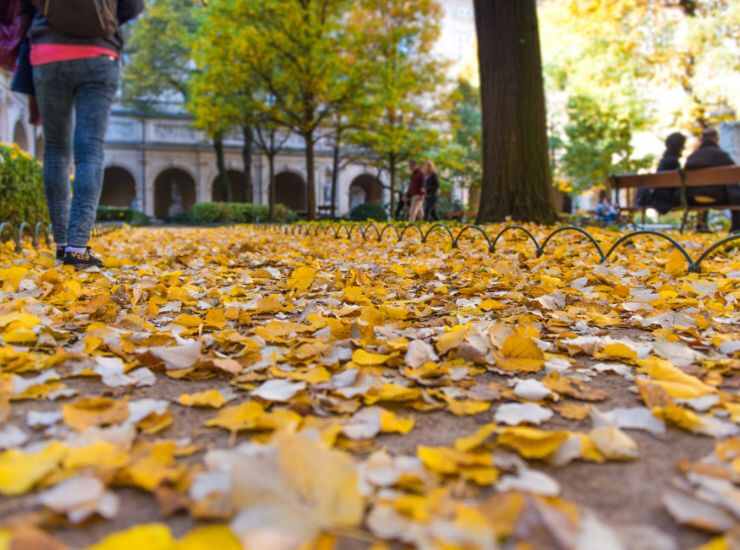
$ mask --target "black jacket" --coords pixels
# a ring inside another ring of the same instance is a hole
[[[704,141],[697,150],[688,157],[685,168],[687,170],[696,170],[706,168],[734,165],[735,163],[730,155],[713,142],[709,141]]]
[[[698,149],[688,157],[685,167],[687,171],[714,167],[727,166],[731,166],[735,164],[731,156],[712,141],[707,141],[702,143]],[[692,188],[688,190],[688,198],[690,204],[705,204],[695,200],[696,198],[701,196],[713,199],[716,203],[737,205],[740,204],[740,185],[734,184],[735,185],[709,186]]]
[[[97,46],[111,49],[120,53],[125,45],[120,28],[111,39],[103,38],[93,39],[77,38],[58,33],[51,29],[47,20],[41,13],[35,10],[32,0],[23,0],[22,10],[24,14],[34,14],[32,23],[29,32],[29,36],[32,44],[60,44]],[[117,18],[121,25],[137,17],[144,9],[144,0],[118,0]]]
[[[655,209],[661,214],[665,214],[680,204],[680,197],[679,190],[674,188],[660,188],[658,189],[639,189],[637,197],[637,205],[643,207],[650,207]],[[659,172],[674,171],[681,170],[680,157],[671,151],[665,151],[659,163],[657,170]]]
[[[438,176],[435,172],[426,177],[424,186],[427,196],[434,196],[438,193],[440,185]]]
[[[657,172],[675,171],[681,169],[680,161],[680,157],[676,156],[673,153],[665,152],[658,165]]]

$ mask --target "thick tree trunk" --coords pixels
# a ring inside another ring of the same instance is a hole
[[[244,183],[246,187],[244,195],[245,194],[246,202],[255,203],[255,199],[254,195],[255,191],[252,173],[253,159],[253,152],[254,136],[252,126],[243,126],[242,129],[244,142],[242,150],[243,167],[245,178]]]
[[[307,178],[307,220],[316,220],[316,205],[315,172],[315,145],[313,131],[304,135],[306,152],[305,150]]]
[[[551,175],[549,162],[544,87],[538,26],[536,0],[474,0],[479,47],[479,57],[483,114],[483,181],[478,219],[479,223],[502,221],[509,217],[515,220],[552,223],[556,218],[551,199]]]
[[[233,198],[232,193],[232,187],[231,182],[226,170],[224,148],[222,135],[218,135],[214,137],[214,147],[216,155],[218,175],[218,180],[217,184],[221,189],[225,191],[226,202],[232,202]]]
[[[336,219],[338,185],[340,166],[340,144],[341,134],[338,130],[335,135],[335,142],[333,150],[333,160],[331,188],[331,215],[332,219]]]
[[[271,152],[267,152],[268,162],[268,217],[270,221],[274,221],[276,197],[275,172],[275,158],[276,154]]]

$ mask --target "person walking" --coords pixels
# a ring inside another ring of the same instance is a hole
[[[410,205],[409,210],[409,221],[414,222],[421,219],[423,215],[424,201],[425,194],[424,185],[424,176],[423,172],[415,160],[410,160],[409,165],[411,173],[410,183],[407,192],[407,199]]]
[[[58,257],[64,264],[82,268],[102,265],[101,261],[92,254],[88,245],[96,214],[102,188],[104,155],[103,146],[111,108],[117,92],[120,75],[120,57],[123,46],[122,25],[139,15],[144,9],[144,0],[23,0],[23,15],[32,18],[28,35],[31,44],[30,61],[33,68],[33,81],[42,121],[45,146],[44,169],[44,184]],[[73,192],[70,185],[69,169],[73,153],[75,166]]]
[[[439,179],[435,165],[431,160],[427,160],[424,165],[425,185],[424,219],[427,221],[437,221],[439,218],[437,214],[436,209],[440,184]]]

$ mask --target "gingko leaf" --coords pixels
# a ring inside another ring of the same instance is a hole
[[[431,345],[421,340],[414,340],[408,344],[408,347],[405,359],[406,364],[413,368],[418,368],[429,362],[434,362],[438,360],[438,357]]]
[[[691,399],[717,392],[714,388],[705,384],[695,377],[687,374],[672,365],[666,361],[655,360],[643,362],[644,370],[653,382],[665,390],[671,397],[681,399]]]
[[[172,370],[187,369],[191,368],[197,364],[201,357],[201,345],[199,341],[187,341],[177,346],[171,347],[155,347],[150,349],[150,353],[164,362],[167,369]]]
[[[292,273],[287,284],[288,289],[303,292],[307,291],[310,288],[314,281],[316,276],[316,270],[310,267],[305,266],[295,269]]]
[[[210,525],[196,528],[186,534],[175,543],[173,550],[244,550],[238,538],[228,526],[222,525]]]
[[[153,523],[138,525],[125,530],[114,533],[106,537],[101,541],[89,547],[88,550],[131,550],[137,548],[152,550],[173,550],[175,547],[175,540],[169,529],[166,525]]]
[[[359,348],[352,354],[352,361],[358,365],[365,366],[370,366],[381,365],[387,362],[392,356],[368,352]]]
[[[27,453],[13,449],[0,453],[0,494],[7,496],[16,496],[26,493],[47,476],[57,469],[67,453],[66,447],[60,443],[55,441],[48,444],[41,450]]]
[[[469,436],[456,439],[455,444],[455,449],[462,452],[466,452],[474,450],[482,445],[497,431],[497,424],[486,424]]]
[[[538,459],[544,459],[552,456],[569,437],[568,432],[558,431],[546,431],[525,427],[501,428],[498,439],[499,444],[516,450],[519,454],[525,458]]]
[[[503,370],[515,372],[537,372],[544,368],[545,360],[544,354],[532,338],[523,336],[516,334],[512,334],[503,342],[500,352],[497,356],[497,366]]]
[[[603,456],[611,460],[632,460],[638,458],[639,452],[637,445],[634,441],[616,426],[605,426],[596,428],[589,433],[589,437]]]
[[[119,508],[119,501],[116,495],[106,490],[104,485],[97,478],[86,476],[80,476],[65,480],[53,488],[46,491],[39,496],[39,503],[58,513],[66,514],[72,523],[79,523],[96,513],[105,518],[110,519],[117,515]]]
[[[530,401],[541,401],[550,395],[551,391],[542,383],[536,380],[530,379],[526,379],[518,382],[514,388],[514,394],[519,398]]]
[[[363,520],[364,500],[358,489],[358,476],[355,464],[347,454],[326,448],[307,434],[293,435],[284,434],[276,437],[274,445],[259,452],[236,458],[231,470],[232,502],[240,511],[230,526],[248,549],[258,543],[265,544],[267,540],[290,542],[297,547],[301,544],[311,542],[323,529],[354,528]]]
[[[515,426],[525,423],[538,425],[551,419],[553,415],[551,410],[533,403],[521,404],[512,404],[501,405],[497,410],[494,418],[497,423]]]
[[[62,406],[62,413],[64,422],[72,428],[80,432],[94,426],[101,426],[117,424],[124,422],[129,417],[129,410],[128,403],[125,399],[119,400],[103,397],[87,397],[66,405]]]
[[[286,402],[293,398],[300,392],[306,389],[306,382],[299,382],[293,383],[287,380],[269,380],[252,392],[252,396],[260,398],[267,401],[280,402]]]
[[[202,392],[191,394],[181,394],[178,398],[177,402],[183,406],[192,407],[208,407],[218,409],[222,407],[229,401],[234,398],[231,394],[226,395],[218,390],[208,390]]]

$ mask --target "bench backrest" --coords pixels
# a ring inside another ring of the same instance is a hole
[[[685,183],[686,187],[693,187],[711,185],[728,185],[740,183],[740,166],[724,166],[722,167],[709,168],[698,170],[684,171]]]
[[[651,174],[634,174],[611,176],[611,183],[616,189],[637,188],[661,188],[684,187],[696,187],[716,185],[728,185],[740,183],[740,166],[725,166],[686,171],[686,170],[662,172]]]
[[[612,184],[619,189],[632,188],[661,188],[680,187],[682,184],[682,175],[680,171],[668,171],[651,174],[633,174],[612,176]]]

